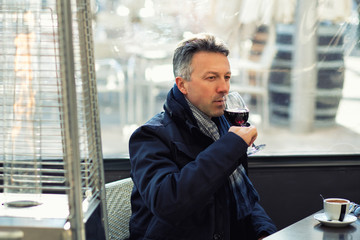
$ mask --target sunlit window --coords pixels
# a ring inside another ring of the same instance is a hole
[[[301,0],[162,0],[98,0],[94,4],[94,40],[99,103],[101,115],[102,141],[104,157],[120,157],[128,155],[128,140],[132,132],[162,109],[167,93],[174,84],[174,77],[172,73],[172,54],[177,43],[185,36],[201,32],[211,32],[226,41],[231,51],[229,58],[232,70],[231,90],[240,92],[250,108],[249,122],[258,127],[259,135],[256,142],[266,144],[266,148],[256,154],[261,155],[343,154],[360,154],[360,88],[359,7],[355,1],[347,0]]]

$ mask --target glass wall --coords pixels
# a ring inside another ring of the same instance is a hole
[[[345,0],[341,1],[333,0],[198,0],[99,0],[93,2],[94,16],[94,40],[99,103],[101,114],[102,141],[104,158],[125,157],[128,153],[128,139],[133,131],[161,110],[167,93],[174,83],[174,77],[172,73],[172,54],[177,43],[186,36],[201,32],[211,32],[226,41],[232,51],[229,57],[232,70],[231,90],[240,92],[248,103],[250,110],[249,121],[258,128],[259,134],[256,142],[268,145],[257,155],[301,155],[334,154],[360,154],[360,68],[359,33],[359,7],[357,1]]]

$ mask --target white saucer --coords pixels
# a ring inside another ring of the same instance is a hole
[[[358,218],[352,215],[346,215],[343,221],[333,220],[329,221],[326,217],[324,213],[320,213],[315,215],[314,214],[314,218],[322,224],[326,226],[335,227],[343,227],[348,225],[356,221],[357,219]]]

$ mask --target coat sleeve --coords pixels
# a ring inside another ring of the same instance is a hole
[[[180,169],[171,158],[169,143],[165,142],[163,135],[159,134],[157,129],[142,129],[134,133],[130,139],[129,145],[131,166],[131,176],[143,202],[152,213],[162,219],[171,222],[175,224],[185,219],[200,209],[227,180],[229,175],[233,172],[239,163],[239,159],[233,156],[240,156],[246,153],[247,145],[242,139],[233,133],[228,133],[201,152],[192,160]]]
[[[258,237],[262,235],[262,234],[269,235],[274,234],[277,230],[277,229],[275,225],[271,219],[264,210],[259,203],[256,203],[251,216],[251,219],[253,227]]]

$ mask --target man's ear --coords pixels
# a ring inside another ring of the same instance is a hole
[[[178,88],[185,96],[187,93],[187,81],[181,77],[177,76],[179,77],[176,77],[175,81]]]

